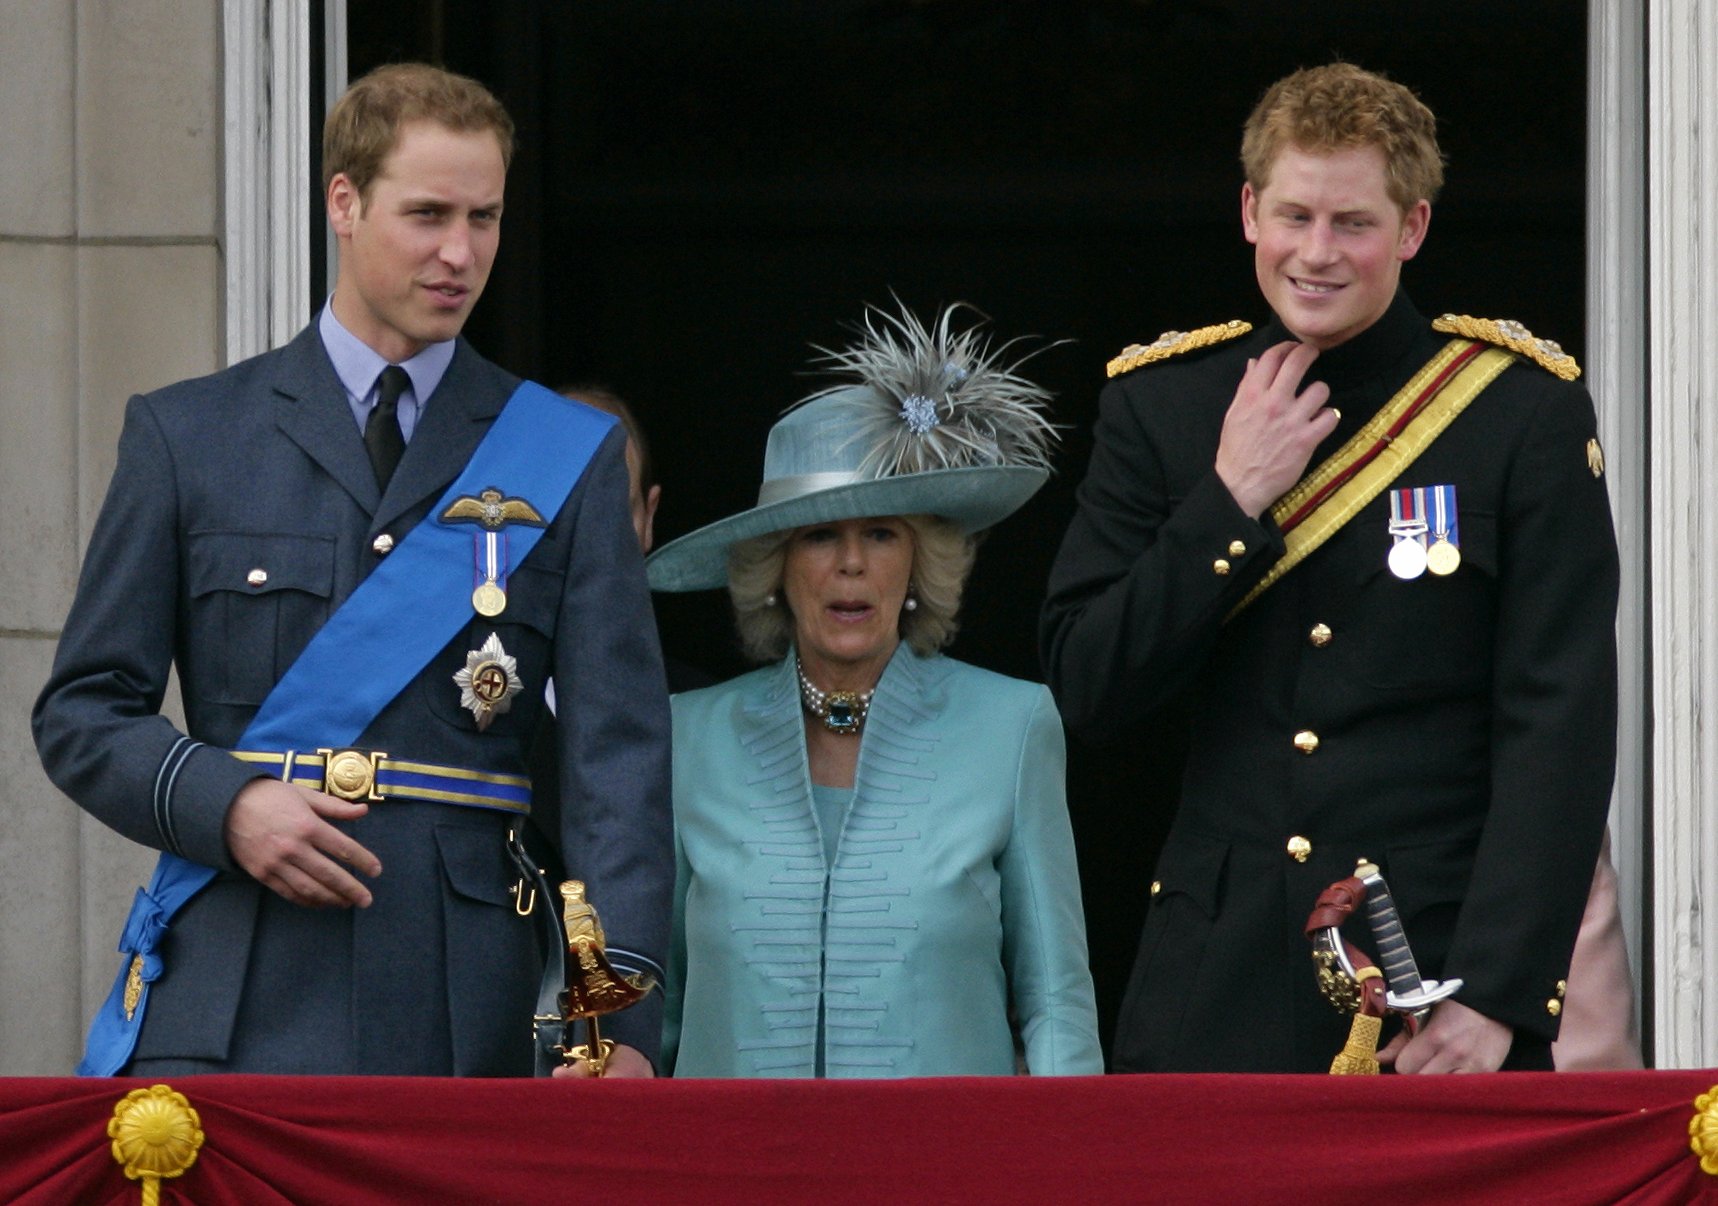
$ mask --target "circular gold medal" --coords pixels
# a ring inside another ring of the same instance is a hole
[[[486,581],[477,587],[472,593],[472,604],[477,613],[489,619],[501,614],[506,607],[507,599],[505,591],[492,581]]]
[[[1438,539],[1426,553],[1426,568],[1435,575],[1446,576],[1454,572],[1460,566],[1461,556],[1458,547],[1446,539]]]
[[[1389,553],[1387,563],[1390,570],[1398,579],[1407,580],[1419,577],[1427,569],[1427,551],[1417,538],[1409,538],[1396,541]]]

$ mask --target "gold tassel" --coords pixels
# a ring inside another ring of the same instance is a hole
[[[1383,1019],[1356,1012],[1352,1020],[1351,1029],[1345,1047],[1334,1059],[1330,1068],[1331,1075],[1376,1075],[1380,1073],[1380,1066],[1376,1054]]]

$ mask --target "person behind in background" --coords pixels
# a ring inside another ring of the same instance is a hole
[[[616,966],[654,973],[666,952],[671,884],[666,691],[640,554],[628,524],[625,435],[610,417],[507,375],[458,338],[497,254],[513,124],[480,84],[424,64],[382,67],[354,83],[329,113],[324,133],[325,202],[341,255],[336,286],[317,319],[290,344],[217,374],[131,399],[117,462],[50,678],[35,707],[35,735],[48,775],[82,807],[124,835],[164,853],[121,938],[122,971],[93,1028],[82,1072],[155,1077],[205,1071],[522,1076],[543,1065],[528,1039],[532,1012],[562,974],[557,923],[514,836],[532,800],[524,760],[550,674],[560,685],[560,852],[600,909]],[[610,1074],[648,1074],[659,1036],[659,995],[614,1020],[622,1044]],[[158,713],[174,665],[182,687],[185,732]]]
[[[1014,1073],[1018,1065],[1009,1012],[1018,1020],[1026,1070],[1038,1075],[1102,1072],[1071,827],[1065,803],[1063,730],[1048,691],[944,657],[979,534],[1022,506],[1048,477],[1046,394],[999,363],[975,331],[955,332],[948,311],[928,330],[911,314],[869,320],[862,343],[826,358],[858,380],[811,396],[770,431],[758,506],[673,541],[646,563],[657,590],[729,589],[743,646],[765,667],[713,688],[674,696],[674,799],[678,869],[663,1060],[676,1076],[889,1077]]]
[[[1040,635],[1047,676],[1072,730],[1095,740],[1115,737],[1174,703],[1192,717],[1190,754],[1117,1033],[1113,1064],[1119,1071],[1327,1071],[1348,1024],[1318,993],[1303,928],[1320,892],[1370,858],[1389,880],[1422,976],[1464,982],[1411,1041],[1398,1035],[1380,1056],[1402,1073],[1549,1067],[1575,937],[1600,847],[1614,771],[1616,552],[1591,399],[1573,382],[1573,359],[1509,321],[1421,317],[1400,287],[1401,267],[1421,249],[1444,172],[1431,111],[1405,87],[1346,63],[1299,71],[1269,87],[1244,126],[1241,223],[1273,321],[1256,333],[1241,321],[1168,336],[1114,360],[1076,513],[1053,569]]]
[[[649,442],[631,404],[610,389],[596,385],[580,385],[564,388],[563,394],[616,416],[626,431],[628,439],[626,458],[629,472],[632,523],[642,552],[648,556],[654,545],[654,520],[662,498],[662,488]],[[664,662],[669,692],[674,693],[712,685],[715,677],[699,667],[664,652]]]
[[[654,520],[662,494],[648,440],[630,404],[610,389],[593,383],[562,388],[561,395],[595,407],[615,416],[625,431],[627,440],[626,459],[629,476],[629,505],[633,527],[642,553],[648,554],[653,546]]]

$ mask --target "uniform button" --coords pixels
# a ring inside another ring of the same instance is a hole
[[[251,570],[246,577],[247,584],[254,588],[258,588],[266,584],[269,576],[266,570],[259,567]]]
[[[1312,843],[1303,836],[1294,835],[1286,843],[1286,852],[1298,862],[1305,863],[1312,852]]]
[[[1547,1011],[1550,1016],[1555,1017],[1560,1015],[1562,1008],[1562,1002],[1555,997],[1547,1001],[1546,1006]]]
[[[1155,898],[1161,893],[1162,887],[1161,881],[1153,881],[1150,887],[1150,895]]]
[[[1310,754],[1316,750],[1320,743],[1318,735],[1310,730],[1304,730],[1297,733],[1294,737],[1294,746],[1304,754]]]
[[[384,556],[392,550],[395,544],[393,537],[387,533],[381,533],[372,541],[372,549],[379,556]]]
[[[1565,980],[1559,980],[1556,985],[1556,993],[1558,998],[1565,998],[1567,985]]]
[[[1233,540],[1228,547],[1228,552],[1231,557],[1239,557],[1244,555],[1246,551],[1246,545],[1241,540]]]
[[[1323,648],[1332,642],[1333,634],[1329,626],[1321,622],[1314,625],[1309,632],[1309,641],[1316,648]]]
[[[1228,574],[1231,568],[1230,564],[1227,560],[1219,558],[1213,562],[1212,568],[1214,573],[1218,576],[1224,576]]]

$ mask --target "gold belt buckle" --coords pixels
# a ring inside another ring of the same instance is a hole
[[[323,790],[329,794],[350,801],[379,801],[383,798],[378,790],[376,780],[381,761],[388,756],[385,752],[344,749],[319,748],[317,752],[323,757]]]

